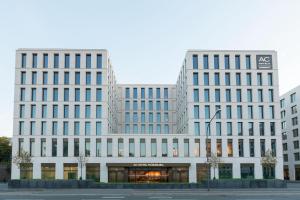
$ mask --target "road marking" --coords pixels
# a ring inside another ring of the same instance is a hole
[[[104,199],[122,199],[126,197],[123,196],[104,196],[100,198]]]
[[[172,197],[165,196],[167,197],[163,196],[154,196],[152,197],[147,197],[150,199],[172,199]]]

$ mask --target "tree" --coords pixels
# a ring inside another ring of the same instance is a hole
[[[88,160],[83,153],[80,153],[78,157],[77,158],[78,164],[80,168],[80,180],[82,180],[82,169],[86,164],[88,161]]]
[[[214,180],[215,178],[215,171],[217,167],[218,169],[218,165],[222,162],[220,158],[214,153],[212,153],[208,160],[209,165],[213,167],[214,171],[213,170],[214,174]],[[208,170],[210,170],[209,168]]]
[[[10,163],[11,161],[11,153],[12,151],[10,141],[8,137],[0,137],[0,163]]]
[[[276,165],[277,161],[276,157],[274,157],[272,152],[269,148],[265,153],[265,156],[261,158],[261,164],[264,168],[265,166],[267,170],[267,178],[270,178],[271,177],[271,173],[272,167]]]
[[[17,154],[13,156],[12,161],[20,170],[21,166],[23,168],[27,168],[31,167],[32,163],[31,157],[29,153],[27,151],[23,151],[23,150],[19,152],[17,152]]]

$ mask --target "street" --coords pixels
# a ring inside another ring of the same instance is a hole
[[[15,200],[19,199],[26,200],[49,200],[51,199],[60,200],[64,199],[69,200],[94,200],[98,199],[131,200],[137,200],[141,199],[146,200],[165,200],[169,199],[176,200],[227,200],[287,200],[285,199],[294,200],[300,200],[300,183],[289,183],[287,189],[214,189],[208,192],[207,190],[201,189],[169,190],[144,190],[122,189],[71,189],[8,189],[4,186],[0,187],[0,200]]]

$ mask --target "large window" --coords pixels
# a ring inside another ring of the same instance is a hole
[[[232,179],[232,164],[226,163],[222,164],[220,164],[219,167],[219,179]]]
[[[254,179],[254,164],[242,164],[240,165],[241,173],[241,178],[244,179]]]

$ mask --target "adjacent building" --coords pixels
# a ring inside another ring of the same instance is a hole
[[[300,180],[300,159],[299,136],[299,126],[298,122],[299,114],[298,110],[300,101],[299,97],[300,91],[300,86],[295,88],[284,94],[280,97],[281,117],[281,126],[282,134],[283,150],[284,172],[284,178],[292,180]]]
[[[13,155],[17,155],[21,152],[28,152],[33,159],[29,167],[12,165],[12,179],[28,178],[41,179],[92,179],[103,182],[195,182],[206,179],[208,173],[206,164],[207,156],[214,154],[222,160],[217,169],[210,168],[211,178],[216,177],[221,179],[240,178],[252,178],[256,179],[269,178],[283,179],[282,142],[280,128],[277,55],[275,51],[221,51],[191,50],[187,51],[176,84],[118,84],[115,77],[107,50],[87,49],[18,49],[16,55]],[[261,164],[261,159],[269,149],[277,159],[277,163],[269,170]]]

